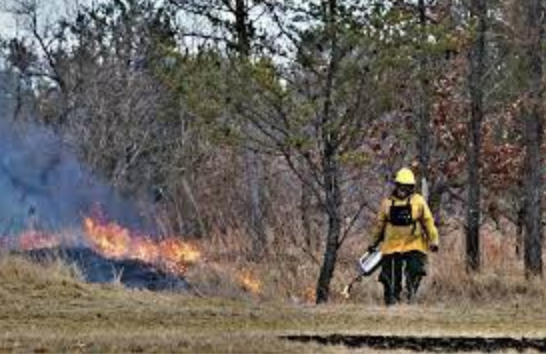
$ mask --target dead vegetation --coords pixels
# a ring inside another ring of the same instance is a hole
[[[243,235],[234,232],[221,235],[213,235],[201,244],[204,259],[187,273],[189,280],[205,294],[238,299],[242,298],[293,304],[310,304],[314,303],[319,253],[309,253],[291,238],[283,234],[272,242],[267,255],[259,262],[252,261]],[[479,274],[469,275],[465,269],[463,235],[461,231],[442,231],[441,252],[429,256],[429,274],[424,280],[417,302],[421,306],[442,306],[456,303],[468,306],[497,305],[531,302],[545,303],[546,297],[546,288],[543,281],[529,281],[524,277],[523,262],[515,252],[517,240],[508,234],[504,235],[489,227],[484,227],[483,238],[483,271]],[[341,296],[342,289],[357,273],[356,261],[367,245],[366,236],[352,235],[341,248],[332,288],[332,302],[374,306],[382,304],[382,289],[377,280],[377,273],[356,283],[351,297],[348,301]],[[240,273],[247,273],[260,285],[258,292],[244,287],[239,278]]]
[[[114,284],[99,286],[79,282],[72,268],[59,264],[43,267],[19,258],[3,256],[0,262],[0,351],[81,352],[261,352],[338,352],[347,350],[342,345],[324,346],[314,342],[306,343],[290,342],[281,338],[287,335],[323,335],[342,334],[410,336],[474,336],[542,338],[546,336],[546,317],[544,313],[544,302],[537,299],[533,302],[516,298],[510,303],[495,302],[478,306],[469,302],[449,305],[423,303],[415,306],[401,306],[391,309],[358,303],[321,306],[295,306],[276,302],[245,299],[232,300],[209,296],[202,298],[177,294],[130,291]]]

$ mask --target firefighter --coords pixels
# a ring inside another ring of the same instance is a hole
[[[439,238],[432,214],[423,196],[415,192],[415,176],[409,168],[402,168],[395,176],[395,187],[391,196],[382,202],[378,216],[377,223],[372,234],[372,243],[368,250],[373,250],[379,247],[383,255],[379,280],[384,288],[384,301],[387,306],[401,302],[402,284],[403,278],[405,278],[406,299],[410,304],[414,299],[422,278],[426,275],[427,251],[438,252]]]

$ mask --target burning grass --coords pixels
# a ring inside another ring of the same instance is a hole
[[[172,273],[179,274],[184,274],[189,265],[196,262],[201,257],[201,253],[195,246],[176,237],[171,237],[158,240],[154,240],[151,236],[135,234],[128,229],[115,222],[109,221],[104,221],[97,218],[86,217],[84,221],[84,228],[89,241],[92,247],[102,254],[110,258],[117,259],[133,259],[156,265]]]
[[[161,237],[140,233],[123,226],[114,221],[109,221],[98,212],[97,216],[84,218],[82,228],[72,233],[66,232],[46,232],[31,228],[16,235],[1,237],[0,251],[8,251],[21,254],[41,264],[59,261],[71,264],[71,268],[78,269],[81,273],[81,278],[87,281],[100,283],[116,281],[128,287],[155,290],[187,291],[190,286],[184,279],[184,275],[189,267],[201,258],[201,254],[196,246],[177,237]]]

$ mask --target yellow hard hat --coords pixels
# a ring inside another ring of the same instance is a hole
[[[395,178],[395,182],[400,184],[411,185],[415,185],[416,183],[415,177],[412,171],[408,168],[401,168],[397,173]]]

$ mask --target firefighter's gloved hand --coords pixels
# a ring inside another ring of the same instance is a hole
[[[434,253],[438,252],[439,248],[439,246],[435,244],[433,244],[429,246],[429,250]]]
[[[368,253],[372,253],[376,251],[377,251],[378,247],[376,245],[372,245],[368,247],[367,250]]]

